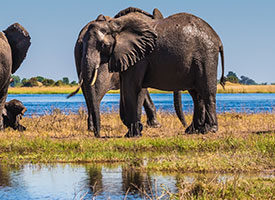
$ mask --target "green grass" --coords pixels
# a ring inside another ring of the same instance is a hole
[[[262,178],[252,177],[248,174],[247,177],[243,177],[237,175],[233,176],[230,180],[222,181],[217,179],[218,176],[210,177],[210,178],[204,175],[199,175],[196,181],[192,183],[188,183],[182,179],[178,181],[179,192],[176,194],[171,194],[170,197],[172,199],[273,199],[275,194],[275,178],[273,177]]]

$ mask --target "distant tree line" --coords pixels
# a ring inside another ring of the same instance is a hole
[[[227,75],[226,76],[226,80],[232,83],[237,83],[245,85],[267,85],[267,82],[261,83],[257,83],[252,79],[246,76],[240,76],[242,77],[238,78],[237,74],[232,71],[229,71]],[[275,85],[275,83],[271,83],[271,85]]]
[[[69,82],[69,78],[67,77],[63,77],[62,80],[60,80],[54,81],[53,79],[49,79],[41,76],[33,77],[29,79],[23,78],[22,80],[19,76],[13,75],[12,74],[11,79],[12,77],[10,85],[12,87],[26,87],[45,86],[70,86],[77,85],[77,82],[75,81]]]

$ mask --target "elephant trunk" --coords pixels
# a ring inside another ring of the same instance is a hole
[[[96,82],[97,72],[100,62],[100,55],[98,51],[94,50],[90,47],[84,47],[84,53],[82,59],[82,63],[81,68],[83,81],[82,88],[86,103],[88,110],[88,130],[94,131],[94,135],[97,137],[100,137],[100,113],[99,106],[100,108],[99,99],[97,96],[97,93],[96,88],[94,84]]]

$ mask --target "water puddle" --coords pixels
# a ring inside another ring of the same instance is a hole
[[[131,168],[125,165],[109,165],[87,164],[83,165],[67,164],[35,165],[30,164],[15,168],[11,168],[4,165],[0,166],[0,199],[19,199],[23,200],[38,199],[123,199],[127,196],[127,199],[144,199],[144,197],[159,196],[166,193],[166,200],[168,191],[175,194],[178,190],[179,182],[184,182],[191,183],[201,178],[204,179],[214,180],[218,182],[225,182],[229,180],[234,179],[235,175],[229,174],[174,174],[167,174],[142,172]],[[254,176],[265,178],[275,178],[274,172],[267,174],[255,174]]]

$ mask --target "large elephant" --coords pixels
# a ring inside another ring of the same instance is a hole
[[[95,136],[98,137],[100,136],[100,103],[105,94],[110,90],[115,90],[120,89],[119,77],[119,73],[110,73],[108,70],[109,66],[107,60],[103,60],[99,63],[100,67],[96,68],[90,63],[86,61],[87,52],[97,51],[96,49],[90,48],[89,44],[93,38],[90,38],[89,35],[88,28],[97,21],[92,21],[85,25],[82,29],[79,34],[75,45],[74,52],[76,68],[77,72],[80,82],[78,89],[74,92],[68,96],[68,98],[76,94],[81,86],[85,99],[88,110],[88,130],[94,131]],[[151,99],[148,91],[144,89],[144,100],[143,105],[148,119],[147,124],[152,127],[160,127],[156,117],[156,109]],[[174,104],[177,115],[184,127],[186,124],[182,109],[182,107],[180,91],[174,91]],[[154,9],[153,14],[151,17],[155,19],[159,19],[163,18],[162,15],[158,9]],[[113,18],[105,17],[108,22]],[[97,74],[94,77],[93,81],[92,79],[93,74]],[[96,40],[93,42],[97,42]]]
[[[27,129],[22,125],[19,123],[22,118],[22,117],[27,109],[26,108],[21,101],[17,100],[18,99],[14,99],[10,101],[5,103],[5,104],[2,115],[4,128],[10,127],[14,129],[14,130],[23,131]]]
[[[87,82],[91,82],[96,75],[97,70],[108,63],[109,72],[119,72],[120,78],[120,116],[124,124],[128,127],[128,136],[141,136],[141,131],[140,114],[144,97],[145,89],[149,87],[164,90],[171,91],[188,90],[193,99],[194,105],[194,109],[193,120],[190,126],[186,129],[185,133],[199,133],[214,132],[218,130],[218,125],[216,113],[216,103],[217,69],[219,53],[221,54],[222,68],[221,84],[224,85],[224,66],[223,45],[217,33],[212,29],[210,25],[201,19],[193,15],[185,13],[179,13],[163,19],[155,19],[148,13],[136,8],[127,8],[116,15],[114,19],[108,20],[102,15],[99,15],[97,19],[89,25],[88,29],[84,37],[89,39],[83,49],[84,55],[81,62],[93,67],[85,71]]]
[[[7,29],[0,33],[0,130],[3,130],[4,126],[3,125],[3,120],[2,113],[5,105],[8,89],[10,82],[10,78],[11,74],[15,73],[25,58],[28,50],[31,43],[29,34],[20,24],[16,23],[8,27]]]

